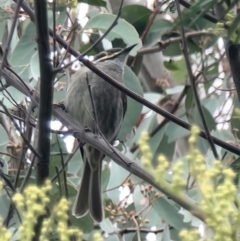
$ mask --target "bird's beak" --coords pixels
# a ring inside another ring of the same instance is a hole
[[[130,46],[129,46],[124,49],[123,49],[122,53],[128,53],[138,44],[134,44]]]

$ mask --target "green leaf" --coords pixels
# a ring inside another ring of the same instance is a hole
[[[185,9],[185,11],[183,13],[183,19],[182,17],[181,21],[177,21],[174,27],[176,29],[180,27],[181,26],[186,25],[189,27],[191,27],[198,23],[197,22],[203,15],[204,14],[210,10],[213,5],[218,1],[216,0],[207,0],[203,1],[198,1],[192,4],[190,9]],[[199,30],[199,28],[196,29]]]
[[[190,225],[186,223],[183,222],[183,217],[180,213],[179,215],[179,210],[175,205],[174,203],[167,199],[163,197],[162,198],[158,198],[157,200],[153,202],[153,207],[160,217],[168,224],[172,226],[177,230],[188,229],[190,228]]]
[[[135,61],[134,65],[132,69],[134,73],[138,76],[138,75],[140,71],[142,66],[143,56],[139,55],[137,55],[135,59]],[[130,63],[132,63],[131,61]]]
[[[99,224],[102,230],[107,233],[113,233],[115,229],[111,221],[107,218],[108,219],[105,219]]]
[[[102,0],[78,0],[79,3],[86,3],[93,6],[104,7],[106,7],[106,1]]]
[[[108,191],[108,189],[117,188],[118,190],[119,185],[122,184],[129,174],[129,172],[124,169],[114,162],[111,163],[111,168],[110,177],[107,188]],[[125,155],[128,156],[128,155],[129,154]]]
[[[172,143],[176,141],[180,138],[187,136],[190,134],[190,131],[185,129],[178,125],[172,122],[171,123],[170,122],[166,131],[166,135],[168,136],[168,143]],[[186,122],[188,122],[188,120],[186,116],[182,116],[184,117],[181,117],[181,121],[182,120]]]
[[[17,88],[12,87],[8,87],[6,92],[5,90],[1,92],[0,93],[0,99],[3,100],[4,105],[8,108],[13,108],[15,106],[15,102],[20,103],[26,96],[16,89]],[[1,110],[3,108],[1,107],[0,107]],[[1,87],[1,83],[0,85]]]
[[[82,158],[80,154],[80,150],[75,153],[75,154],[72,158],[70,162],[67,167],[68,174],[69,173],[73,175],[77,175],[80,171],[83,165],[83,163]]]
[[[142,109],[142,104],[141,104],[129,97],[127,97],[127,109],[124,120],[123,121],[122,126],[118,135],[118,139],[124,141],[126,140],[126,137],[132,129],[133,127],[137,122],[140,116]],[[143,96],[143,92],[140,83],[138,79],[131,69],[127,66],[125,67],[124,76],[124,80],[126,87],[138,94],[138,95]]]
[[[154,104],[157,104],[163,96],[162,95],[158,93],[148,92],[149,93],[144,93],[144,99],[145,99],[150,102]],[[143,105],[142,114],[148,113],[146,112],[149,112],[150,109],[148,107],[144,106]]]
[[[158,164],[158,159],[159,155],[163,155],[166,156],[167,159],[170,160],[172,159],[174,152],[175,144],[174,142],[170,143],[168,143],[168,136],[164,133],[163,137],[162,137],[161,141],[158,146],[158,148],[157,148],[152,161],[153,166],[155,166],[155,168]],[[167,128],[168,124],[164,127]]]
[[[88,233],[92,231],[94,226],[94,224],[93,220],[90,216],[89,214],[83,217],[78,219],[71,215],[70,216],[70,220],[74,226],[78,227],[81,230],[85,233]]]
[[[169,70],[170,70],[172,76],[176,83],[177,84],[185,84],[186,80],[188,75],[185,62],[184,60],[182,60],[178,61],[164,62],[164,66]]]
[[[137,130],[133,138],[130,139],[127,143],[128,146],[132,146],[134,143],[138,143],[139,139],[140,141],[141,133],[144,131],[150,132],[153,128],[155,125],[156,127],[156,115],[157,114],[153,113],[151,115],[143,119],[141,123],[137,129]]]
[[[173,57],[177,56],[182,55],[182,51],[180,46],[180,42],[178,42],[167,46],[167,47],[163,49],[163,54],[164,56]],[[195,53],[201,51],[201,49],[198,43],[199,42],[197,42],[190,38],[189,37],[186,41],[187,47],[189,51],[189,54]],[[174,32],[170,33],[169,33],[162,36],[162,41],[171,41],[170,39],[182,37],[180,35]],[[184,61],[183,59],[182,61]]]
[[[6,152],[7,144],[9,143],[9,139],[7,134],[5,130],[1,125],[0,128],[0,137],[1,135],[0,144],[0,151],[2,152]]]
[[[33,56],[36,51],[36,47],[37,47],[35,39],[36,38],[36,34],[35,25],[29,20],[24,20],[22,24],[21,29],[22,33],[19,41],[15,48],[12,51],[11,55],[9,59],[10,63],[13,67],[13,68],[24,81],[28,81],[30,79],[31,75],[29,75],[29,69],[31,57]]]
[[[39,57],[38,52],[35,52],[31,58],[30,63],[30,69],[32,77],[33,77],[37,82],[40,77],[39,61]]]
[[[171,59],[170,61],[166,62],[168,61],[164,61],[164,65],[167,69],[171,71],[175,71],[179,70],[178,66],[174,63],[176,62],[173,62]]]
[[[238,138],[239,140],[240,138],[240,120],[237,116],[237,119],[236,116],[235,111],[233,111],[231,117],[231,124],[233,131],[235,128],[235,132]],[[237,108],[239,109],[240,108],[240,104],[237,98],[235,98],[233,110],[235,110]]]
[[[152,153],[154,153],[154,158],[152,159],[156,159],[157,155],[161,154],[163,154],[158,152],[158,151],[162,141],[166,133],[166,130],[168,126],[168,124],[167,124],[164,126],[156,133],[155,134],[149,141],[149,145],[151,149]],[[157,124],[154,129],[155,129],[158,124]]]
[[[55,14],[56,26],[59,25],[63,25],[64,23],[65,18],[66,20],[66,14],[65,9],[64,9],[61,7],[60,6],[61,11],[56,11],[54,14]],[[48,25],[52,27],[53,28],[53,12],[52,10],[48,10]]]
[[[171,239],[170,234],[169,225],[165,225],[165,228],[164,228],[162,241],[170,241]]]
[[[107,36],[106,38],[111,41],[115,39],[116,38],[120,38],[124,41],[126,45],[138,44],[130,53],[132,56],[136,55],[138,49],[140,49],[142,45],[138,34],[135,28],[130,24],[126,21],[122,19],[119,19],[117,24],[111,31]],[[84,30],[91,29],[98,29],[104,32],[107,30],[114,21],[116,17],[115,15],[109,14],[100,14],[91,18],[87,23],[84,28]]]
[[[121,11],[121,18],[125,19],[128,22],[133,25],[139,34],[140,35],[143,33],[146,27],[150,16],[151,16],[152,12],[152,11],[145,7],[141,5],[130,5],[123,7],[123,9]]]
[[[171,22],[167,20],[156,20],[151,26],[148,32],[144,41],[144,47],[151,47],[153,46],[161,40],[161,36],[166,33],[172,30],[173,25],[172,22]]]
[[[58,136],[57,138],[55,134],[52,134],[51,143],[50,161],[49,170],[49,176],[50,178],[54,176],[56,173],[56,165],[59,169],[62,166],[61,161],[61,160],[63,157],[63,161],[64,161],[68,154],[67,150],[66,149],[66,145],[62,138],[61,138]],[[62,157],[60,151],[59,147],[59,145],[62,151]],[[58,143],[57,141],[56,137],[57,139],[58,137]]]
[[[201,107],[202,107],[203,114],[208,127],[209,131],[214,130],[216,128],[216,124],[214,119],[210,112],[202,105]],[[194,119],[195,123],[202,129],[204,129],[202,122],[202,119],[201,118],[197,107],[195,107],[193,111]]]
[[[109,241],[119,241],[119,239],[117,235],[115,234],[111,235],[110,235],[104,240]],[[126,240],[125,236],[124,235],[124,240]]]
[[[129,174],[130,173],[118,165],[114,162],[111,162],[111,168],[109,181],[107,186],[106,190],[111,190],[106,192],[108,198],[112,200],[112,202],[117,203],[119,202],[119,197],[120,193],[119,190],[119,186],[125,181]],[[131,153],[127,153],[126,156],[131,155]]]
[[[184,90],[185,86],[181,86],[183,85],[179,86],[176,86],[172,88],[169,88],[166,90],[166,94],[171,95],[177,94],[182,92]]]
[[[101,187],[103,191],[105,191],[107,187],[110,177],[110,173],[111,173],[109,168],[107,165],[102,172],[102,175],[101,179],[102,177],[102,182]]]
[[[193,95],[193,93],[192,88],[188,88],[187,90],[185,103],[185,107],[188,112],[189,110],[190,112],[191,108],[193,108],[195,101]]]

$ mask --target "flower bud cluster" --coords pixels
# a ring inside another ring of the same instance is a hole
[[[58,235],[60,241],[68,241],[73,239],[77,241],[81,241],[83,235],[81,231],[76,228],[72,227],[69,228],[68,221],[69,202],[63,197],[59,202],[53,209],[51,215],[47,215],[47,206],[50,202],[49,195],[51,188],[51,183],[48,179],[44,186],[40,187],[34,186],[30,186],[26,188],[22,194],[18,193],[13,196],[13,200],[19,212],[22,216],[23,220],[22,224],[19,229],[20,233],[20,241],[25,241],[32,240],[35,234],[34,231],[35,226],[39,220],[39,217],[42,216],[43,220],[39,238],[40,241],[48,241],[50,233],[56,232]],[[1,233],[1,227],[0,225],[0,235]],[[8,241],[8,239],[5,240]]]

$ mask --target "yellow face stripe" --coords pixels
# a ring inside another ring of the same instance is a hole
[[[119,55],[120,52],[115,52],[117,53],[112,53],[102,57],[96,60],[98,61],[102,61],[114,58],[115,56]]]

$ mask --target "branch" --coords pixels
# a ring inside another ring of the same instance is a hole
[[[204,219],[201,208],[198,207],[192,199],[185,195],[178,196],[171,193],[167,185],[162,186],[156,183],[151,175],[149,175],[147,171],[136,162],[131,160],[118,150],[114,147],[105,142],[101,137],[94,134],[88,131],[76,121],[71,118],[65,111],[58,107],[59,108],[53,108],[53,112],[54,116],[58,118],[69,130],[77,138],[89,144],[100,151],[104,154],[112,159],[119,165],[131,173],[142,179],[153,186],[160,191],[184,208],[192,213],[201,220],[205,220]],[[39,102],[39,97],[37,93],[32,94],[33,91],[29,91],[20,81],[14,74],[5,67],[2,71],[0,68],[0,74],[2,74],[8,83],[13,86],[26,95],[34,102],[37,106]]]
[[[24,141],[27,145],[30,150],[37,156],[40,157],[39,153],[37,152],[25,136],[18,125],[18,124],[13,118],[6,107],[3,103],[4,102],[0,101],[0,105],[3,109],[14,125],[16,129],[20,134]]]
[[[34,3],[36,19],[35,19],[37,34],[38,52],[39,56],[40,76],[40,97],[39,110],[38,125],[39,129],[38,138],[38,150],[40,154],[41,158],[38,158],[37,167],[37,183],[41,185],[49,175],[49,167],[50,145],[50,126],[52,110],[53,90],[53,81],[54,77],[51,63],[50,54],[49,40],[48,27],[47,8],[47,4],[46,0],[35,0]]]
[[[181,36],[179,37],[169,38],[169,39],[165,41],[161,41],[161,39],[158,43],[158,46],[157,46],[150,48],[143,48],[138,51],[139,56],[140,55],[153,53],[161,51],[172,44],[180,42],[182,40]],[[208,36],[210,37],[215,36],[213,33],[210,33],[206,31],[195,31],[187,33],[186,32],[185,37],[186,39],[191,38],[197,37]]]
[[[146,100],[142,97],[134,92],[130,90],[126,87],[120,84],[112,78],[108,76],[108,75],[101,71],[96,67],[89,61],[83,58],[82,62],[91,70],[116,88],[132,98],[133,99],[159,114],[185,129],[190,130],[192,126],[188,123],[176,117],[167,111],[156,105]],[[6,68],[3,70],[0,69],[0,73],[12,87],[13,86],[26,95],[30,97],[32,95],[33,89],[25,84],[27,83],[22,83],[18,76],[13,71]],[[223,148],[235,154],[240,155],[240,149],[237,147],[229,144],[217,138],[212,136],[213,142]],[[205,139],[207,139],[205,132],[201,130],[199,135]],[[77,52],[69,46],[69,52]],[[66,47],[68,45],[58,36],[62,40],[59,42],[63,42]],[[37,95],[34,103],[39,99]]]
[[[186,129],[190,130],[192,126],[188,123],[185,122],[159,107],[146,100],[142,97],[134,92],[130,90],[113,79],[93,65],[89,60],[82,58],[81,57],[80,61],[95,73],[113,86],[127,95],[133,99],[147,107],[157,113],[170,120],[176,124]],[[21,79],[9,68],[5,68],[4,71],[0,70],[5,78],[9,81],[8,83],[16,88],[23,93],[29,96],[29,94],[31,88],[24,83],[22,83]],[[235,146],[229,144],[217,138],[212,137],[214,143],[229,151],[234,153],[240,156],[240,149]],[[64,48],[68,48],[70,53],[76,57],[80,54],[71,47],[58,35],[56,35],[56,39]],[[30,18],[34,20],[34,13],[23,0],[22,7],[29,15],[30,13]],[[199,135],[205,139],[207,139],[206,133],[202,130]],[[50,28],[48,33],[53,34],[53,32]],[[12,81],[17,78],[18,81]],[[26,93],[27,90],[29,90],[27,94]]]
[[[164,228],[161,228],[154,230],[142,228],[141,227],[139,231],[142,233],[148,234],[149,233],[153,233],[157,234],[158,233],[162,233],[164,230]],[[127,228],[125,229],[121,229],[117,232],[121,235],[128,233],[133,233],[137,232],[137,229],[135,228]],[[169,229],[173,229],[174,228],[170,226]]]

